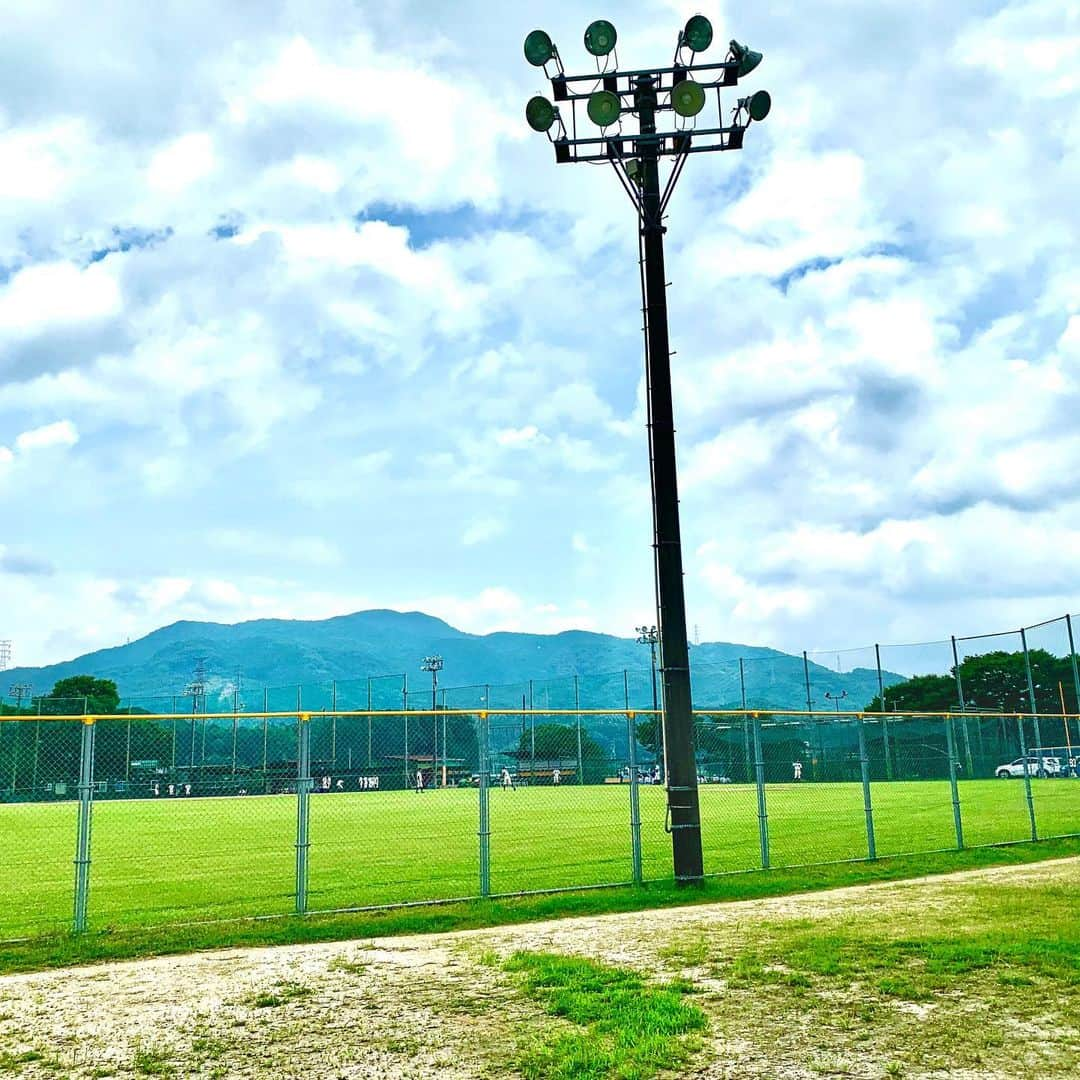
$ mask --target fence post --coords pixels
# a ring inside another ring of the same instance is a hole
[[[577,770],[579,787],[584,783],[584,773],[582,753],[582,737],[578,675],[575,673],[573,677],[577,755]]]
[[[887,716],[880,651],[880,645],[875,643],[875,651],[877,675],[879,690],[879,700],[881,704],[883,745],[885,763],[886,779],[891,781],[894,777],[893,764],[890,745],[890,735]]]
[[[765,767],[763,758],[759,716],[755,714],[753,720],[753,736],[754,760],[760,852],[762,869],[769,869],[770,863],[769,838],[765,786]]]
[[[1070,659],[1077,705],[1077,709],[1080,710],[1080,670],[1078,666],[1071,615],[1066,614],[1065,618],[1068,636],[1070,655]],[[1068,721],[1066,718],[1066,726]],[[1071,741],[1067,738],[1067,742]]]
[[[331,758],[334,770],[336,773],[337,731],[337,681],[333,680],[331,686],[331,710],[332,714],[331,727]]]
[[[1029,652],[1027,644],[1025,628],[1021,628],[1020,632],[1024,656],[1026,677],[1029,699],[1033,722],[1035,741],[1036,745],[1032,748],[1039,757],[1041,768],[1043,747],[1041,736],[1040,723],[1034,689],[1033,679]]]
[[[1026,798],[1030,823],[1032,841],[1038,841],[1036,817],[1031,786],[1030,768],[1027,761],[1028,753],[1022,713],[1017,715],[1017,720],[1022,758],[1024,762],[1023,774]]]
[[[858,740],[860,760],[863,797],[867,839],[868,855],[870,861],[876,860],[876,847],[870,781],[870,765],[865,734],[864,720],[861,715],[858,719]]]
[[[955,735],[952,722],[953,718],[951,714],[947,714],[943,717],[946,727],[949,774],[957,849],[962,850],[964,846],[960,800],[957,782]]]
[[[751,782],[753,766],[750,743],[750,725],[749,716],[745,711],[747,707],[744,665],[744,660],[740,656],[739,661],[741,704],[744,711],[743,722],[744,769],[746,783]]]
[[[808,718],[810,728],[813,770],[813,779],[817,781],[818,775],[819,753],[817,745],[819,741],[819,734],[816,727],[816,723],[813,713],[810,678],[807,651],[803,650],[803,657],[805,688]]]
[[[479,715],[478,732],[479,783],[479,850],[480,896],[486,898],[490,895],[490,836],[489,777],[489,737],[488,714],[482,711]]]
[[[310,838],[310,795],[312,784],[310,773],[310,714],[303,713],[298,716],[298,765],[297,798],[296,865],[296,914],[305,914],[308,906],[309,858]]]
[[[634,728],[635,713],[627,710],[628,764],[630,772],[630,812],[632,879],[635,884],[640,884],[643,878],[642,867],[641,827],[636,747],[636,734]]]
[[[95,732],[95,716],[83,716],[82,721],[79,785],[79,800],[75,865],[76,869],[73,930],[77,935],[87,930],[87,913],[91,844]]]

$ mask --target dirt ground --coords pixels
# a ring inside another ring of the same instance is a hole
[[[431,936],[204,953],[0,978],[0,1076],[79,1077],[197,1076],[201,1077],[448,1078],[515,1076],[515,1049],[523,1037],[540,1038],[559,1023],[523,995],[498,961],[521,949],[577,954],[660,977],[693,980],[712,1030],[686,1077],[926,1076],[960,1078],[1033,1076],[1009,1054],[976,1069],[903,1069],[887,1061],[887,1049],[817,1029],[812,1009],[804,1004],[747,1016],[745,998],[735,1003],[695,945],[706,942],[711,959],[738,951],[758,929],[787,924],[802,926],[876,912],[886,922],[900,912],[942,909],[964,885],[1075,883],[1080,875],[1080,858],[775,899],[614,915]],[[937,1005],[895,1002],[895,1018],[921,1024]]]

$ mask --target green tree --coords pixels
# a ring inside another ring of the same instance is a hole
[[[577,758],[578,736],[575,726],[550,723],[538,725],[533,729],[523,731],[519,740],[519,745],[515,756],[520,760],[528,760],[534,757],[538,761],[552,761]],[[603,747],[582,730],[581,737],[582,760],[586,762],[607,759]]]
[[[115,714],[119,706],[120,697],[116,683],[112,680],[98,678],[88,675],[80,675],[58,680],[50,693],[42,697],[43,712],[55,715],[61,712],[83,712],[82,704],[85,699],[85,711],[92,715]]]

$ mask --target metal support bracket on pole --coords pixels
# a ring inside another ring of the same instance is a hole
[[[310,775],[310,714],[303,713],[298,716],[298,767],[297,790],[296,871],[295,893],[297,914],[306,914],[308,905],[310,830],[310,795],[312,788],[312,779]]]
[[[91,827],[92,823],[95,727],[95,716],[83,716],[80,754],[79,795],[75,865],[76,870],[73,929],[76,934],[84,933],[87,928],[88,894],[91,857]]]

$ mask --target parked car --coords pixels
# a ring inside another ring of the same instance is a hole
[[[1054,756],[1046,756],[1038,757],[1030,755],[1026,757],[1020,757],[1009,763],[1001,765],[995,770],[995,777],[1000,778],[1021,778],[1026,774],[1040,778],[1061,776],[1062,772],[1061,762],[1059,758]]]

